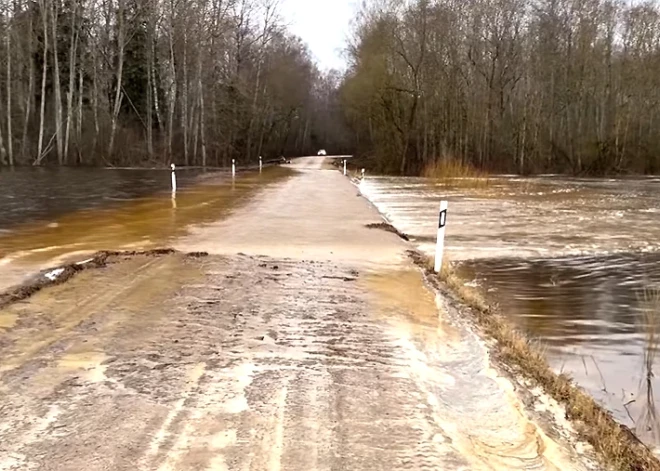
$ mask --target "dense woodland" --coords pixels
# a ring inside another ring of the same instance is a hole
[[[458,159],[489,170],[527,172],[555,171],[596,174],[615,172],[660,172],[660,10],[655,2],[602,0],[453,0],[377,1],[367,2],[357,17],[349,53],[350,69],[342,86],[342,102],[354,133],[356,152],[372,156],[384,171],[411,174],[440,159]]]
[[[660,172],[660,8],[653,2],[597,0],[367,0],[356,12],[346,52],[348,71],[320,73],[304,43],[287,31],[277,0],[0,0],[0,165],[161,165],[171,162],[187,165],[226,165],[231,159],[250,164],[261,155],[267,158],[315,153],[318,148],[364,156],[382,171],[412,175],[437,162],[458,161],[493,171],[537,172],[552,171],[593,174],[620,172]]]
[[[225,165],[233,157],[240,163],[255,162],[260,154],[267,158],[316,152],[328,131],[320,125],[337,109],[326,103],[336,95],[339,77],[320,74],[303,42],[288,33],[274,0],[0,0],[0,164],[121,165],[154,165],[172,162],[188,165]]]

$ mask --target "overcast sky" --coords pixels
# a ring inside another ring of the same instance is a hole
[[[281,13],[284,20],[289,26],[291,32],[299,36],[307,43],[319,66],[322,70],[332,68],[345,69],[345,61],[342,57],[342,53],[349,30],[349,25],[356,4],[355,0],[281,0]]]

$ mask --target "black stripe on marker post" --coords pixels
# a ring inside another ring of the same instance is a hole
[[[439,228],[441,228],[445,227],[446,223],[447,211],[445,208],[444,210],[440,211],[439,216]]]

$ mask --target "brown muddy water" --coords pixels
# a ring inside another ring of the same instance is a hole
[[[42,169],[21,169],[0,171],[0,184],[3,189],[0,195],[0,289],[19,283],[34,271],[73,259],[79,259],[98,250],[143,249],[169,245],[179,237],[186,235],[191,227],[221,219],[243,204],[257,189],[288,177],[293,172],[285,167],[269,167],[261,174],[254,172],[238,174],[234,182],[225,172],[204,175],[201,171],[185,170],[177,172],[178,190],[174,198],[170,192],[170,170]]]
[[[468,180],[437,184],[421,178],[369,177],[360,184],[361,190],[397,229],[409,235],[420,250],[433,255],[439,200],[449,200],[446,252],[473,286],[477,287],[522,329],[541,343],[553,368],[568,374],[648,443],[657,447],[660,443],[660,426],[649,412],[660,399],[658,377],[650,377],[645,358],[657,348],[648,335],[655,330],[660,336],[660,178],[616,179],[568,179],[556,175],[534,178],[496,177],[483,188],[474,188]],[[654,371],[660,369],[660,355],[651,355]],[[653,316],[646,315],[651,305]]]

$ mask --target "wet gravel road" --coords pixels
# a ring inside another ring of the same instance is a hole
[[[85,270],[67,283],[50,288],[0,311],[0,470],[351,470],[594,469],[568,425],[544,430],[536,419],[553,414],[549,403],[523,404],[512,385],[491,365],[485,344],[471,326],[425,286],[421,275],[405,257],[406,245],[393,234],[364,228],[380,217],[337,171],[324,169],[316,158],[298,162],[299,175],[255,197],[243,210],[224,221],[201,227],[184,242],[190,250],[204,248],[211,254],[201,258],[178,253],[156,256],[118,256],[104,268]],[[289,205],[269,221],[270,205],[281,208],[284,201]],[[230,227],[240,221],[239,235],[228,236]],[[264,228],[250,239],[250,225]],[[293,244],[282,243],[288,232]]]

